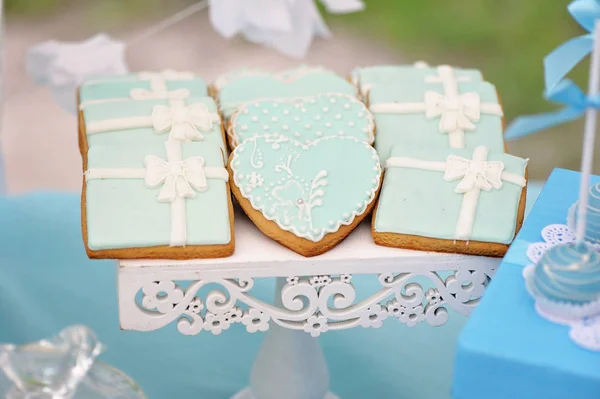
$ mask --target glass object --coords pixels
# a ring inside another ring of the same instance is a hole
[[[104,398],[119,399],[147,399],[138,385],[124,373],[102,362],[97,362],[96,359],[105,349],[91,330],[83,326],[74,326],[61,331],[57,337],[21,346],[9,345],[0,345],[0,398],[12,399],[100,399]]]

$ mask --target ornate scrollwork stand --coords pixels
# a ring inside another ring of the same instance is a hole
[[[326,363],[316,338],[324,332],[356,327],[379,328],[386,319],[394,318],[408,326],[423,322],[439,327],[448,320],[448,306],[461,314],[468,315],[479,300],[499,263],[497,259],[403,250],[377,246],[372,242],[369,225],[363,224],[337,248],[316,258],[303,258],[265,237],[243,216],[236,219],[236,251],[233,257],[223,259],[180,261],[120,261],[118,269],[118,291],[121,328],[128,330],[151,331],[175,322],[181,334],[196,335],[203,331],[219,334],[239,323],[250,333],[269,331],[252,369],[250,387],[234,396],[234,399],[335,399],[335,395],[328,393],[329,381]],[[251,294],[255,278],[277,277],[277,288],[273,304],[262,301]],[[376,274],[381,288],[370,296],[358,297],[351,277],[361,274]]]

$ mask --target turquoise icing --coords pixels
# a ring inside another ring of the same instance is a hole
[[[287,102],[264,101],[245,105],[232,119],[232,130],[237,143],[255,135],[274,134],[281,134],[307,144],[321,137],[334,136],[345,136],[352,137],[365,141],[372,142],[374,126],[372,116],[363,103],[350,96],[335,94],[324,94],[316,97],[306,98],[301,101]]]
[[[390,151],[395,145],[408,145],[445,148],[449,147],[448,133],[439,133],[440,117],[428,119],[424,112],[411,114],[394,114],[374,113],[375,122],[377,127],[375,146],[383,162],[389,157]],[[418,78],[400,83],[376,86],[371,89],[369,97],[369,104],[390,103],[396,102],[403,103],[423,103],[426,91],[433,91],[444,94],[442,83],[426,83]],[[465,148],[473,149],[481,145],[488,147],[492,152],[504,152],[503,127],[503,120],[501,116],[481,113],[480,120],[475,123],[476,127],[474,131],[465,131]],[[458,84],[460,94],[471,92],[478,93],[483,103],[493,103],[498,104],[498,97],[495,87],[487,82],[467,82]]]
[[[535,267],[533,277],[529,284],[535,294],[555,302],[565,302],[580,305],[600,299],[600,254],[589,244],[582,243],[580,244],[569,244],[559,245],[549,248],[544,254]]]
[[[80,102],[95,100],[129,98],[131,90],[137,88],[150,89],[150,81],[146,80],[139,80],[136,73],[119,76],[100,76],[95,78],[88,83],[84,83],[80,89]],[[200,97],[208,95],[208,90],[206,82],[198,76],[192,80],[167,80],[166,83],[169,91],[180,89],[188,89],[191,95]]]
[[[234,183],[255,209],[260,210],[267,219],[275,221],[282,229],[289,231],[298,236],[316,242],[321,240],[325,234],[337,231],[341,225],[351,224],[355,217],[365,212],[368,205],[373,201],[379,185],[381,170],[378,157],[374,149],[366,143],[349,137],[329,137],[317,140],[308,146],[284,136],[266,136],[250,138],[235,148],[230,166],[233,172]]]
[[[376,232],[384,232],[414,235],[442,239],[454,239],[458,217],[464,195],[454,191],[459,181],[443,181],[443,172],[411,168],[389,167],[386,172],[379,200],[374,228]],[[471,240],[508,244],[512,242],[515,232],[516,220],[522,187],[503,181],[502,188],[489,191],[481,190],[472,231]],[[465,149],[449,149],[397,146],[392,149],[392,156],[414,158],[421,160],[443,162],[449,155],[453,154],[472,160],[473,151]],[[501,161],[504,165],[504,171],[524,176],[527,160],[502,153],[489,151],[487,161]]]
[[[109,119],[142,116],[151,116],[155,105],[169,106],[169,101],[165,99],[154,99],[152,100],[126,100],[102,103],[90,104],[84,108],[84,119],[87,125],[91,122]],[[125,148],[135,147],[144,141],[154,145],[160,145],[168,139],[170,133],[157,134],[152,127],[148,127],[89,134],[87,138],[89,147],[114,145]],[[204,141],[218,146],[224,150],[226,149],[220,123],[214,122],[210,131],[202,131]],[[205,104],[210,112],[216,114],[218,113],[217,107],[213,99],[209,97],[191,97],[184,100],[186,105]]]
[[[156,197],[162,187],[146,188],[143,179],[92,179],[87,182],[86,193],[86,209],[88,232],[88,247],[93,250],[169,245],[170,237],[170,203],[159,202]],[[229,192],[224,181],[216,179],[208,179],[208,190],[196,193],[196,198],[186,198],[187,233],[188,245],[203,245],[226,244],[231,241],[228,202]],[[95,146],[88,151],[88,168],[143,168],[145,155],[154,155],[166,159],[164,143],[150,143],[144,142],[138,146],[125,149],[114,146]],[[219,148],[207,143],[196,142],[183,144],[182,149],[183,159],[196,156],[203,156],[206,166],[223,167],[223,159]]]
[[[586,214],[585,239],[593,243],[600,243],[600,184],[596,184],[589,189],[588,196],[588,205]],[[577,228],[577,214],[579,210],[579,203],[576,203],[573,209],[571,210],[574,223],[574,228]]]
[[[341,93],[356,96],[356,90],[353,85],[343,78],[333,73],[323,72],[321,73],[311,73],[300,77],[295,80],[288,82],[284,82],[273,76],[245,76],[234,81],[222,88],[219,93],[219,101],[222,112],[227,118],[231,116],[235,110],[244,103],[255,101],[261,99],[278,99],[300,97],[308,97],[324,93]]]
[[[379,66],[374,66],[358,68],[354,69],[351,74],[353,82],[362,90],[367,85],[375,86],[393,84],[393,82],[419,80],[424,81],[427,76],[439,76],[436,67],[430,67],[418,68],[412,65],[381,65]],[[484,81],[480,71],[473,69],[465,69],[452,67],[456,77],[467,77],[475,81]]]

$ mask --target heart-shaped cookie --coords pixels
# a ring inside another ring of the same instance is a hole
[[[367,142],[350,137],[327,137],[318,139],[307,145],[283,135],[263,135],[244,140],[232,153],[230,159],[230,177],[232,191],[244,210],[262,232],[285,246],[305,256],[314,256],[325,252],[343,240],[371,210],[380,185],[382,171],[377,153]]]
[[[352,137],[372,144],[374,139],[374,123],[371,113],[364,104],[352,96],[339,93],[333,93],[309,97],[286,100],[263,100],[242,106],[236,114],[232,117],[228,131],[230,146],[234,148],[246,139],[267,134],[276,135],[285,135],[304,144],[308,144],[323,137],[337,136],[342,137]]]

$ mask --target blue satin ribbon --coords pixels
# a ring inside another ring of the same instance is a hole
[[[555,103],[566,105],[566,107],[558,111],[534,115],[525,116],[517,118],[507,129],[505,133],[505,139],[512,140],[527,136],[536,132],[577,119],[583,115],[588,108],[600,109],[600,94],[588,97],[584,93],[575,83],[570,80],[566,79],[559,82],[552,91],[546,93],[546,98]]]
[[[545,76],[545,84],[547,93],[553,91],[556,85],[584,58],[593,50],[593,32],[596,20],[600,19],[600,0],[575,0],[567,7],[573,18],[585,29],[591,33],[574,38],[561,45],[544,58]]]

